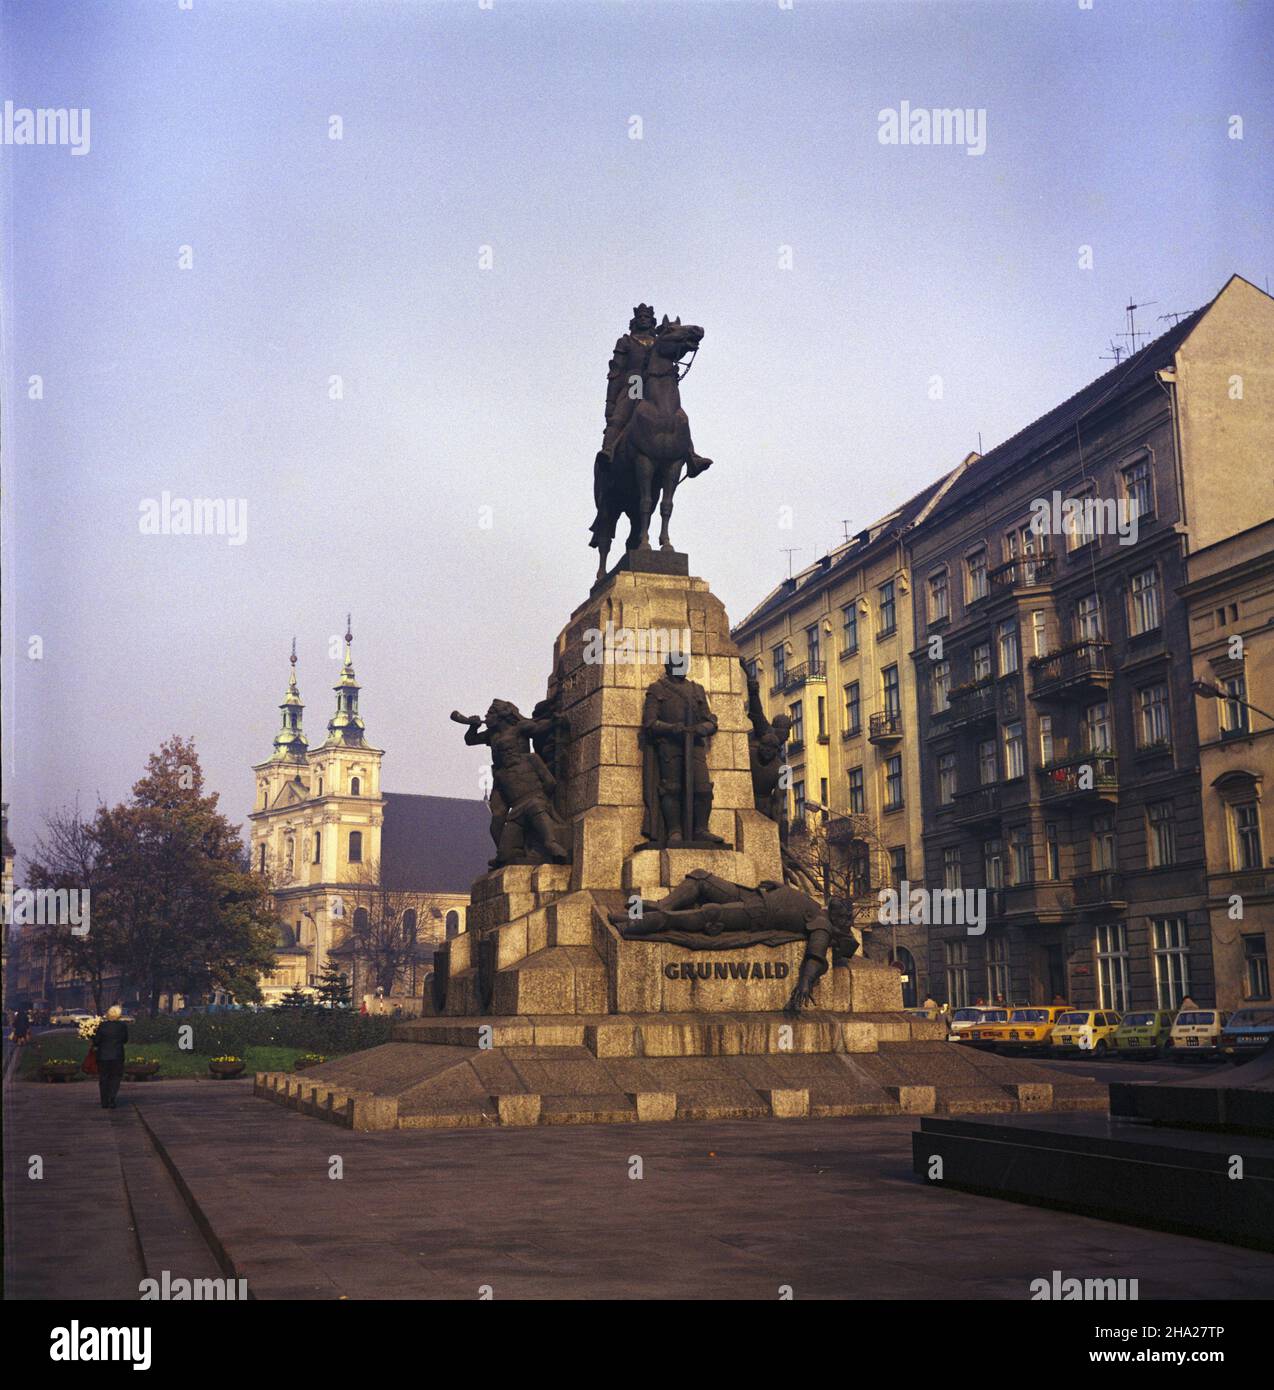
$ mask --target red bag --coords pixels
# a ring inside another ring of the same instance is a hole
[[[90,1045],[82,1064],[82,1070],[86,1073],[92,1075],[97,1074],[99,1069],[95,1049]]]

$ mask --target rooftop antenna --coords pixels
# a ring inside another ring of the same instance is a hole
[[[1161,322],[1171,320],[1173,326],[1175,327],[1177,323],[1191,311],[1171,311],[1157,317],[1157,321]]]
[[[850,539],[849,527],[850,523],[848,519],[842,519],[841,524],[843,528],[843,537],[844,543],[848,543]]]
[[[981,430],[977,432],[978,444],[978,453],[981,457],[983,451]]]
[[[1124,349],[1112,338],[1110,342],[1110,352],[1106,354],[1101,354],[1101,360],[1112,360],[1118,365],[1124,353]]]
[[[1137,330],[1135,326],[1135,311],[1139,308],[1154,306],[1159,301],[1146,301],[1140,304],[1132,302],[1131,297],[1125,308],[1128,324],[1128,332],[1122,335],[1129,340],[1129,354],[1135,354],[1139,349],[1138,338],[1144,338],[1148,336],[1145,332]]]
[[[791,579],[793,577],[792,572],[792,557],[794,553],[798,553],[803,548],[780,548],[782,553],[787,554],[789,570],[787,578]]]

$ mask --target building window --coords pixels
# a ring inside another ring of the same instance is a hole
[[[940,805],[949,805],[953,802],[957,787],[956,756],[954,752],[945,752],[938,757],[938,800]]]
[[[851,844],[848,866],[848,875],[851,898],[859,898],[871,893],[870,855],[868,846],[859,840]]]
[[[1233,864],[1236,871],[1254,870],[1263,867],[1262,842],[1258,803],[1254,800],[1232,803],[1229,807],[1233,839],[1232,854]]]
[[[1129,515],[1146,516],[1153,514],[1152,480],[1150,459],[1148,455],[1144,455],[1121,470],[1125,497],[1129,503]]]
[[[1131,1007],[1130,975],[1126,924],[1120,923],[1100,924],[1096,929],[1095,951],[1098,971],[1098,1002],[1103,1009],[1126,1011]]]
[[[826,697],[820,694],[817,698],[817,710],[818,736],[821,741],[827,739],[826,714]]]
[[[962,888],[962,876],[961,853],[959,846],[950,846],[943,849],[943,885],[946,890],[958,890]]]
[[[1075,616],[1075,633],[1077,641],[1101,641],[1103,630],[1100,597],[1095,593],[1080,597],[1076,603]]]
[[[791,744],[798,747],[804,742],[803,721],[803,701],[798,701],[789,706],[789,715],[791,723],[790,740]]]
[[[1029,824],[1012,828],[1009,836],[1010,858],[1013,883],[1018,885],[1030,883],[1034,877],[1033,854]]]
[[[929,577],[929,592],[928,615],[930,625],[949,619],[948,571],[944,568]]]
[[[820,819],[825,822],[827,820],[829,803],[828,788],[828,778],[820,778]]]
[[[977,750],[978,762],[978,775],[979,785],[984,786],[990,785],[998,781],[998,768],[996,752],[996,742],[993,738],[979,742]]]
[[[1007,1003],[1010,995],[1010,976],[1009,943],[1007,937],[993,936],[986,940],[986,977],[988,1002],[994,1004]]]
[[[1000,675],[1003,676],[1017,672],[1019,668],[1019,647],[1017,622],[1010,620],[999,623],[997,630]]]
[[[793,781],[794,820],[798,826],[803,826],[806,813],[805,788],[805,781]]]
[[[967,1007],[969,1002],[968,943],[964,939],[944,942],[945,958],[945,970],[948,1001],[952,1009]]]
[[[313,863],[317,864],[321,862],[321,854],[322,838],[321,831],[317,831],[314,836],[313,853]]]
[[[757,681],[759,674],[759,658],[754,657],[747,659],[744,663],[749,681]]]
[[[819,625],[815,624],[806,629],[807,659],[811,675],[817,675],[821,667],[821,649],[820,630]]]
[[[1076,493],[1073,499],[1076,505],[1066,508],[1063,520],[1067,549],[1073,551],[1082,547],[1095,539],[1095,533],[1093,529],[1094,497],[1091,488]]]
[[[784,644],[780,643],[772,649],[773,689],[779,689],[784,685],[786,677],[785,663],[786,655]]]
[[[858,650],[858,615],[856,603],[851,603],[843,607],[843,633],[844,651],[848,654]]]
[[[851,734],[858,733],[861,728],[861,706],[860,687],[858,682],[851,682],[845,686],[845,712],[847,732]]]
[[[1004,885],[1004,850],[1003,839],[994,838],[985,842],[983,848],[985,880],[985,886],[989,889],[1001,889]]]
[[[324,794],[324,785],[323,778],[320,774],[318,778],[318,789],[317,794],[319,798],[322,798]]]
[[[1266,943],[1263,933],[1243,936],[1244,968],[1244,997],[1248,999],[1268,999],[1270,995],[1270,977]]]
[[[1032,655],[1039,658],[1046,654],[1047,647],[1047,613],[1043,610],[1036,610],[1031,613],[1031,635]]]
[[[450,910],[446,913],[445,922],[445,933],[447,939],[451,939],[459,934],[460,921],[458,912],[455,910]]]
[[[1091,823],[1090,853],[1091,871],[1096,872],[1114,871],[1116,864],[1116,835],[1113,815],[1103,814],[1093,817]]]
[[[1144,748],[1168,744],[1170,735],[1167,684],[1158,683],[1141,689],[1137,692],[1139,745]]]
[[[905,846],[894,846],[889,849],[889,856],[891,885],[896,888],[900,888],[903,883],[907,881],[906,852]]]
[[[1085,749],[1087,753],[1102,754],[1111,752],[1113,745],[1111,721],[1108,703],[1103,701],[1089,706],[1085,712],[1084,726]]]
[[[1220,729],[1223,737],[1246,734],[1249,727],[1246,700],[1247,695],[1245,674],[1241,672],[1223,679],[1221,685],[1226,697],[1221,703],[1220,720]]]
[[[1161,611],[1159,577],[1157,569],[1151,568],[1132,575],[1130,587],[1131,610],[1130,617],[1130,633],[1135,636],[1158,629],[1161,624]]]
[[[972,649],[971,662],[972,681],[977,684],[991,678],[991,650],[989,642],[975,645]]]
[[[262,842],[259,846],[258,867],[259,871],[264,873],[266,866],[266,846]]]
[[[1059,881],[1061,877],[1060,866],[1060,852],[1058,827],[1056,823],[1048,822],[1044,828],[1045,834],[1046,868],[1047,878],[1052,881]]]
[[[882,669],[883,702],[885,714],[892,719],[897,719],[901,711],[899,676],[897,665],[892,665]]]
[[[415,945],[417,938],[418,916],[417,910],[413,908],[404,909],[402,917],[402,935],[408,944]]]
[[[848,769],[848,800],[850,813],[861,814],[866,811],[864,769],[860,766]]]
[[[362,863],[362,831],[352,831],[349,835],[349,849],[348,858],[350,863]]]
[[[935,663],[933,668],[932,703],[932,709],[934,714],[944,712],[950,708],[949,697],[951,682],[951,671],[950,662],[943,660]]]
[[[1171,800],[1149,804],[1146,811],[1147,817],[1148,863],[1151,868],[1169,867],[1176,862],[1176,830],[1175,807]]]
[[[352,777],[350,783],[350,793],[352,796],[356,796],[360,795],[360,779],[357,777]]]
[[[1044,715],[1039,717],[1039,747],[1041,763],[1046,766],[1054,762],[1055,748],[1052,725],[1052,716]]]
[[[1023,726],[1019,721],[1004,726],[1005,775],[1006,781],[1025,776],[1025,744]]]
[[[1158,1009],[1177,1009],[1189,991],[1188,940],[1185,919],[1180,917],[1152,919],[1153,955]]]
[[[967,603],[972,603],[986,597],[989,591],[988,583],[987,554],[985,547],[981,547],[965,558]]]
[[[895,581],[889,580],[879,588],[878,623],[878,637],[887,637],[896,630],[896,612]]]
[[[891,811],[903,807],[903,783],[902,758],[899,753],[888,758],[885,763],[885,797],[884,810]]]

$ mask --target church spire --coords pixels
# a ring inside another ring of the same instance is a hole
[[[274,740],[274,760],[303,760],[307,754],[308,742],[302,727],[302,715],[304,707],[299,692],[296,674],[296,641],[293,637],[290,659],[291,668],[287,691],[280,707],[282,714],[282,725]]]
[[[328,724],[329,735],[326,743],[365,746],[364,723],[358,712],[358,696],[360,688],[357,682],[353,666],[351,648],[352,641],[351,618],[347,613],[344,661],[339,679],[334,688],[337,698],[337,710]]]

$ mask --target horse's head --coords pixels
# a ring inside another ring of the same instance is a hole
[[[679,318],[670,322],[665,315],[656,332],[655,351],[661,356],[678,361],[688,352],[697,349],[704,335],[704,329],[694,325],[683,325]]]

